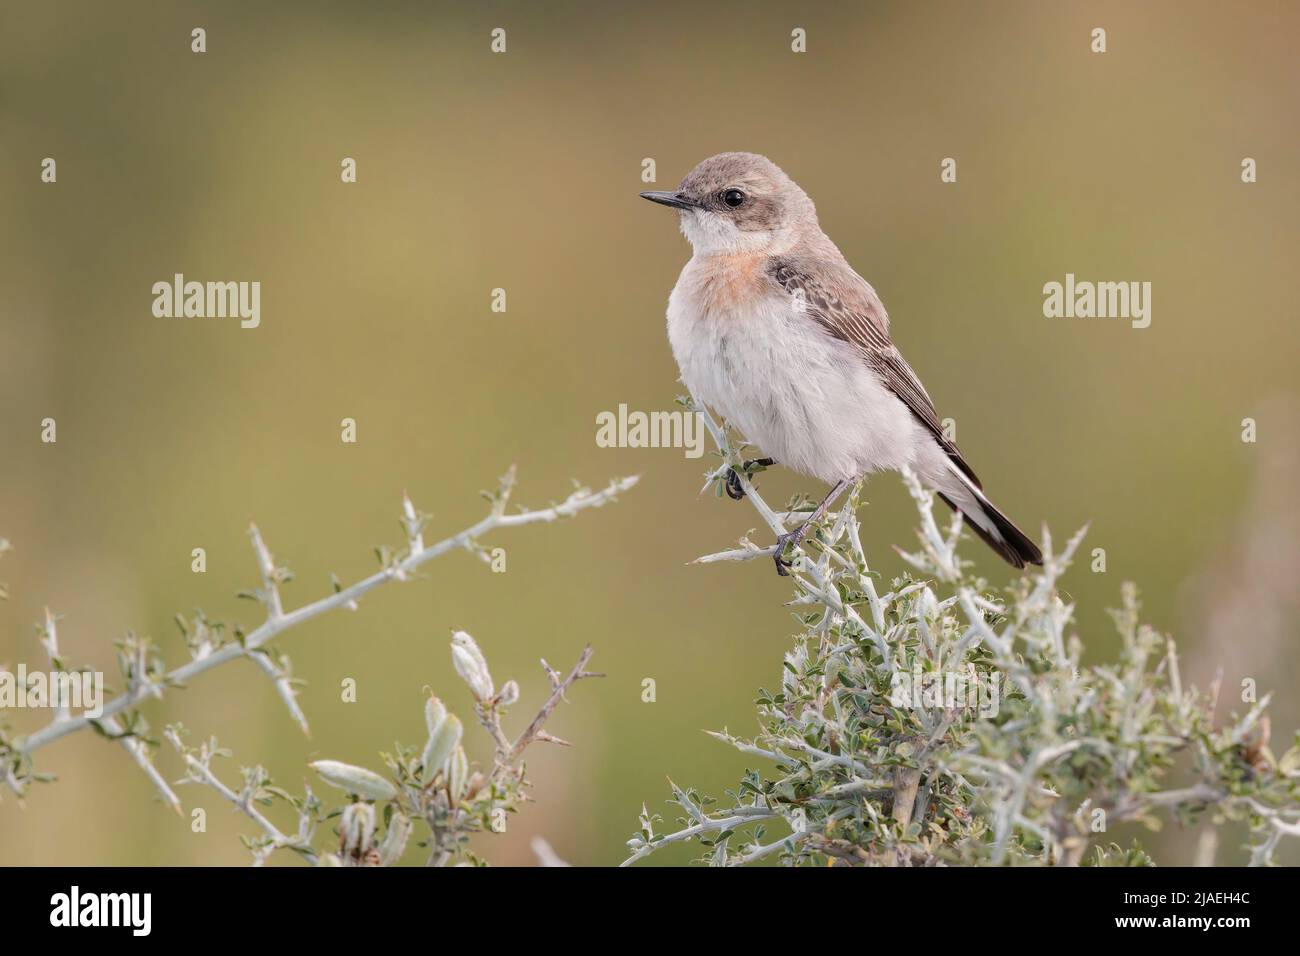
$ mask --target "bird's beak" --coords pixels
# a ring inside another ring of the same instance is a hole
[[[699,208],[699,203],[680,192],[648,191],[638,194],[643,198],[653,202],[680,209],[694,209]]]

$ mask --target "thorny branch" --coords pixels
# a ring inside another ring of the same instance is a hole
[[[588,678],[601,677],[606,675],[586,671],[585,667],[593,653],[591,646],[587,645],[568,674],[562,678],[543,658],[541,662],[553,689],[537,714],[506,753],[500,763],[506,766],[514,765],[527,747],[535,741],[543,741],[568,746],[568,742],[548,733],[542,728],[560,702],[567,701],[566,692],[576,681]]]
[[[307,734],[308,725],[297,698],[287,659],[267,646],[277,636],[324,613],[341,608],[355,611],[363,595],[389,581],[408,581],[421,566],[454,550],[466,550],[490,561],[478,540],[494,530],[556,521],[608,503],[637,483],[638,477],[616,478],[598,492],[579,486],[566,499],[547,508],[507,512],[516,481],[513,465],[493,492],[485,495],[491,504],[487,516],[462,531],[426,546],[422,533],[427,520],[404,495],[401,522],[407,537],[407,548],[396,554],[380,548],[381,570],[345,588],[335,581],[333,593],[286,612],[279,588],[293,577],[287,568],[276,564],[256,524],[249,532],[260,576],[260,586],[248,595],[264,605],[267,618],[249,633],[235,632],[235,640],[223,640],[223,626],[207,621],[200,613],[192,623],[181,621],[193,657],[186,663],[166,672],[149,642],[130,635],[119,644],[119,658],[127,684],[124,692],[104,704],[100,716],[57,710],[48,724],[27,736],[8,741],[0,726],[0,780],[21,797],[30,782],[48,779],[32,769],[31,754],[68,735],[90,727],[121,744],[146,773],[166,803],[179,812],[181,803],[152,763],[146,736],[148,727],[134,706],[151,697],[161,698],[167,690],[184,686],[201,673],[245,657],[270,678],[297,725]],[[48,612],[41,639],[55,669],[62,669],[54,616]]]

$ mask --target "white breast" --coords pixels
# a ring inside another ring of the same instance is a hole
[[[693,394],[727,418],[745,437],[782,465],[831,483],[877,470],[896,469],[913,460],[917,424],[902,402],[873,374],[853,347],[828,335],[809,317],[798,311],[792,298],[764,277],[760,262],[696,257],[688,263],[671,295],[668,310],[668,337],[684,381]]]

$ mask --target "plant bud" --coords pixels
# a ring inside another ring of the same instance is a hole
[[[438,727],[448,714],[446,708],[437,697],[431,695],[425,706],[425,716],[428,736],[432,737],[436,732]]]
[[[353,794],[375,800],[388,800],[397,796],[397,789],[385,778],[369,770],[332,760],[319,760],[309,764],[327,783]]]
[[[477,700],[483,702],[492,699],[494,692],[493,683],[485,657],[472,637],[464,631],[455,631],[452,638],[452,657],[454,666],[458,674],[466,683]]]
[[[507,707],[511,706],[518,701],[520,694],[519,686],[515,680],[511,679],[502,686],[499,697],[499,705]]]
[[[394,814],[390,821],[383,841],[379,849],[379,865],[386,866],[391,866],[397,863],[405,849],[413,829],[411,821],[403,814],[399,812]]]
[[[482,790],[487,783],[486,778],[479,772],[475,771],[470,775],[464,796],[465,799],[471,799]]]
[[[458,804],[465,794],[469,778],[469,764],[467,756],[463,748],[458,745],[449,761],[447,779],[448,792],[454,804]]]
[[[460,720],[454,715],[448,715],[439,725],[434,734],[429,737],[422,760],[425,780],[432,780],[438,771],[442,769],[461,740],[463,729]]]
[[[344,859],[359,859],[370,850],[375,826],[375,811],[373,805],[366,803],[351,803],[343,810],[340,826],[340,848]]]

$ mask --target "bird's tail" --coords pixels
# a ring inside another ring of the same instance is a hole
[[[950,470],[956,475],[958,482],[943,481],[944,488],[937,493],[949,507],[962,514],[967,524],[976,535],[1013,567],[1020,569],[1027,564],[1042,565],[1042,553],[1037,545],[1026,535],[984,495],[983,491],[958,469],[954,467]]]

